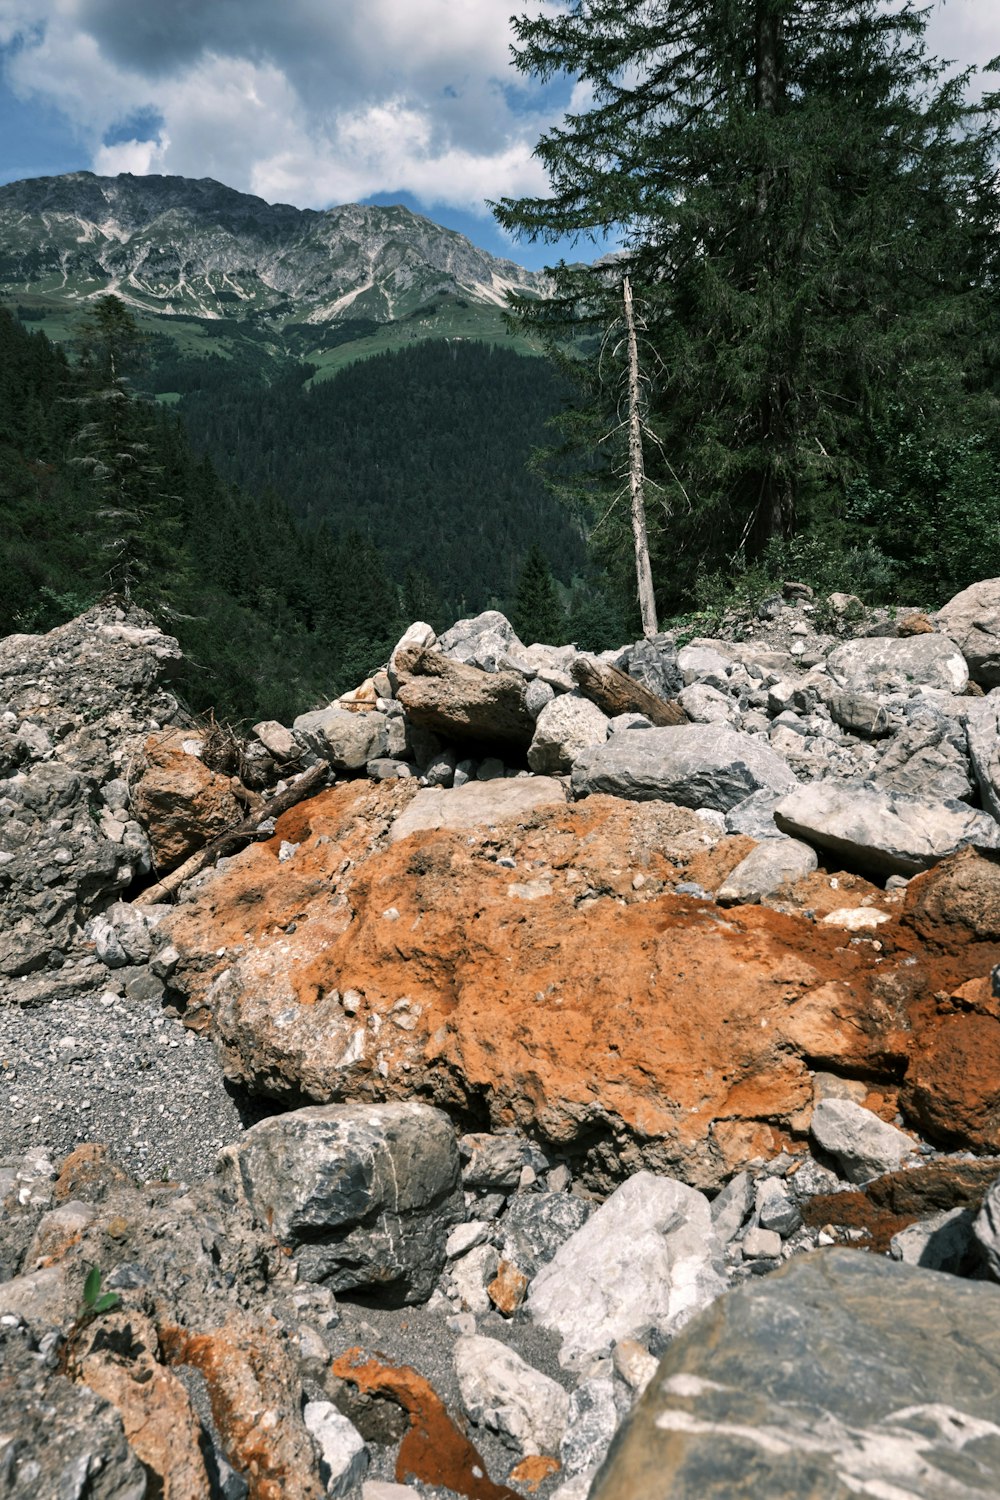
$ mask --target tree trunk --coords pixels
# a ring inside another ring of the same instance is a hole
[[[623,293],[628,352],[629,428],[629,476],[631,507],[631,520],[634,543],[638,595],[643,633],[648,638],[656,635],[658,628],[647,535],[645,505],[645,478],[642,439],[639,370],[638,353],[630,281],[626,276],[623,281]]]

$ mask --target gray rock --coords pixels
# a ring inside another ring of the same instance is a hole
[[[702,642],[693,642],[679,649],[677,660],[677,664],[682,674],[685,685],[690,685],[698,681],[710,678],[724,682],[732,665],[731,659],[712,645]]]
[[[632,644],[614,664],[665,701],[674,698],[684,685],[685,680],[678,664],[678,653],[672,638],[667,635],[661,635]]]
[[[912,874],[931,867],[947,854],[967,844],[990,848],[1000,847],[1000,827],[992,818],[956,801],[932,802],[902,793],[886,791],[856,780],[843,782],[821,781],[800,787],[775,805],[774,818],[780,830],[820,847],[829,849],[878,874]]]
[[[923,685],[955,693],[963,692],[968,682],[969,672],[962,654],[953,641],[944,635],[924,634],[905,638],[876,638],[864,637],[844,642],[831,651],[827,659],[827,669],[836,682],[854,692],[889,691],[914,685]]]
[[[883,1121],[869,1110],[849,1099],[824,1098],[814,1106],[810,1128],[812,1139],[823,1151],[836,1160],[844,1175],[853,1183],[862,1183],[883,1173],[896,1170],[917,1153],[917,1143],[908,1135]]]
[[[542,709],[536,721],[535,730],[527,757],[529,766],[535,773],[556,775],[570,772],[577,759],[589,747],[604,744],[608,736],[608,717],[589,699],[568,693],[556,698]]]
[[[749,1214],[754,1203],[754,1183],[750,1172],[744,1171],[732,1178],[711,1203],[710,1207],[713,1229],[722,1246],[728,1245],[738,1234]]]
[[[757,1183],[755,1193],[755,1213],[760,1229],[776,1231],[783,1239],[794,1233],[802,1224],[802,1216],[798,1206],[790,1195],[784,1183],[773,1177],[767,1177]]]
[[[503,659],[513,651],[523,654],[525,650],[513,627],[503,614],[498,611],[487,610],[477,616],[461,619],[439,637],[437,647],[445,655],[454,660],[492,673],[497,672]]]
[[[678,700],[693,723],[727,723],[734,725],[738,723],[740,716],[738,705],[725,693],[704,683],[694,682],[685,687],[678,696]]]
[[[464,1219],[457,1150],[448,1116],[428,1106],[412,1102],[377,1105],[336,1104],[303,1108],[260,1122],[219,1158],[223,1179],[240,1188],[257,1220],[268,1225],[278,1239],[293,1250],[304,1279],[327,1282],[336,1292],[362,1288],[378,1291],[389,1303],[420,1302],[430,1296],[443,1266],[445,1241],[451,1228]]]
[[[413,767],[405,762],[390,756],[381,756],[367,762],[365,770],[370,780],[381,781],[409,778],[414,775]]]
[[[654,728],[641,733],[613,735],[606,744],[584,752],[573,769],[572,784],[576,797],[602,792],[638,800],[660,799],[689,807],[708,807],[725,813],[756,791],[789,792],[798,782],[786,763],[757,739],[721,725],[684,725],[670,728]]]
[[[288,762],[297,759],[299,752],[299,746],[292,732],[278,721],[268,720],[254,725],[252,731],[268,752],[277,762]]]
[[[827,694],[825,701],[833,722],[853,734],[865,739],[883,738],[893,733],[899,726],[898,716],[893,715],[877,696],[854,691],[840,691]]]
[[[967,744],[972,767],[983,805],[994,819],[1000,820],[1000,695],[991,692],[985,699],[970,700],[966,721]]]
[[[782,1244],[781,1237],[777,1231],[755,1226],[747,1230],[741,1243],[744,1258],[748,1260],[775,1260],[780,1257]]]
[[[431,787],[420,789],[395,820],[390,837],[394,842],[423,829],[465,829],[524,818],[541,807],[565,805],[566,791],[561,781],[545,777],[499,778],[486,782],[470,780],[460,786],[457,767],[453,788]]]
[[[516,1352],[497,1340],[480,1336],[459,1338],[454,1351],[455,1367],[465,1411],[472,1422],[495,1431],[517,1451],[525,1455],[557,1452],[566,1430],[571,1398],[559,1383],[526,1363]]]
[[[795,1259],[775,1274],[736,1289],[695,1319],[664,1355],[657,1376],[625,1425],[591,1491],[596,1500],[705,1500],[709,1496],[737,1500],[800,1500],[802,1496],[906,1496],[908,1500],[977,1500],[1000,1492],[1000,1436],[996,1408],[996,1372],[1000,1365],[1000,1290],[847,1250],[832,1250]]]
[[[761,841],[767,839],[778,839],[786,837],[774,821],[773,810],[784,794],[765,789],[753,793],[730,809],[725,816],[725,832],[732,834],[742,834]]]
[[[0,1325],[0,1491],[6,1500],[113,1500],[143,1500],[149,1493],[145,1469],[127,1442],[118,1410],[86,1388],[52,1372],[27,1329]]]
[[[496,1276],[499,1268],[499,1256],[495,1246],[488,1244],[479,1244],[450,1264],[448,1280],[462,1310],[476,1314],[485,1314],[491,1309],[491,1303],[487,1289]]]
[[[1000,579],[989,579],[975,583],[952,598],[936,615],[937,624],[958,646],[966,660],[971,675],[978,684],[990,688],[1000,685]]]
[[[453,750],[445,749],[435,755],[429,760],[423,773],[429,786],[447,788],[453,784],[457,762],[457,757]]]
[[[782,887],[804,877],[817,868],[818,860],[815,851],[808,845],[796,839],[784,838],[769,838],[760,844],[732,870],[716,893],[716,898],[720,905],[752,904]]]
[[[537,1273],[529,1289],[527,1305],[533,1320],[561,1337],[560,1363],[570,1367],[649,1327],[673,1332],[724,1289],[725,1281],[719,1267],[721,1249],[712,1228],[708,1201],[702,1194],[676,1180],[641,1171],[623,1183]]]
[[[991,1186],[985,1195],[979,1211],[974,1220],[972,1231],[984,1268],[993,1281],[1000,1282],[1000,1178]]]
[[[498,1189],[504,1191],[511,1191],[517,1188],[525,1159],[523,1151],[525,1141],[516,1134],[492,1134],[483,1132],[463,1135],[459,1140],[459,1152],[465,1164],[462,1170],[463,1182],[466,1188]]]
[[[609,1377],[596,1377],[583,1382],[573,1393],[568,1405],[568,1423],[559,1451],[563,1471],[567,1477],[595,1472],[604,1459],[624,1412],[619,1410],[615,1397],[614,1380]]]
[[[298,744],[338,770],[357,770],[383,755],[386,749],[386,716],[377,712],[355,712],[335,706],[299,715],[293,722],[292,730]]]
[[[362,1436],[350,1421],[331,1402],[315,1400],[306,1403],[303,1412],[303,1420],[307,1429],[315,1438],[322,1457],[322,1469],[327,1495],[339,1500],[355,1500],[369,1463],[369,1450]]]
[[[544,1264],[549,1262],[564,1243],[583,1227],[592,1212],[592,1206],[587,1200],[565,1192],[520,1194],[513,1198],[503,1218],[501,1252],[503,1259],[514,1264],[526,1277],[533,1278]]]
[[[555,690],[551,684],[536,679],[529,682],[525,690],[524,700],[526,709],[533,719],[537,722],[539,716],[547,705],[551,703],[555,697]]]
[[[967,748],[966,730],[960,725],[928,709],[920,718],[902,729],[887,743],[873,772],[873,780],[881,787],[922,797],[930,801],[945,800],[965,800],[973,796],[973,782]]]
[[[895,1260],[937,1271],[959,1274],[969,1257],[974,1244],[972,1229],[975,1214],[972,1209],[957,1207],[922,1219],[894,1235],[890,1242],[890,1256]]]

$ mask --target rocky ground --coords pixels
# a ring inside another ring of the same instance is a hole
[[[986,582],[931,618],[868,613],[844,598],[816,602],[797,584],[709,640],[641,642],[601,661],[519,641],[499,615],[462,623],[440,640],[416,626],[371,683],[290,725],[261,724],[246,743],[190,721],[168,686],[177,648],[146,619],[100,609],[48,635],[0,642],[0,1200],[0,1495],[310,1496],[634,1497],[826,1493],[984,1496],[996,1493],[1000,1229],[1000,823],[1000,582]]]

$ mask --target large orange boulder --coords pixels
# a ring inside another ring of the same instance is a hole
[[[201,759],[202,739],[192,730],[170,729],[148,737],[144,749],[146,768],[133,793],[133,805],[150,838],[157,870],[163,874],[217,835],[237,823],[246,815],[244,806],[234,793],[232,777],[211,770]]]

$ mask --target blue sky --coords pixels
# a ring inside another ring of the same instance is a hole
[[[77,170],[159,172],[216,179],[269,200],[319,208],[350,201],[400,202],[464,233],[481,246],[535,267],[559,257],[590,259],[593,246],[542,247],[509,242],[484,207],[487,198],[545,193],[547,184],[532,151],[542,131],[558,121],[572,99],[570,80],[537,88],[514,71],[509,60],[511,0],[255,0],[0,0],[0,182]],[[934,0],[928,33],[937,54],[979,66],[1000,52],[999,0]],[[558,9],[563,0],[535,0],[527,10]]]

